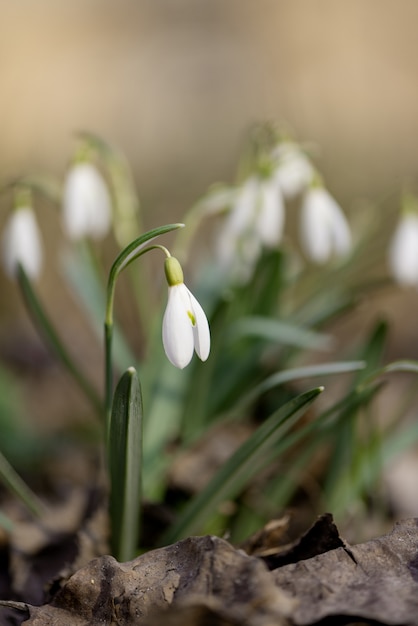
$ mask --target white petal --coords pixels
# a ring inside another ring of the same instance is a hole
[[[262,242],[265,246],[274,248],[279,244],[282,237],[285,216],[283,198],[281,190],[277,183],[274,179],[270,179],[261,183],[260,188],[261,197],[256,224],[256,228]]]
[[[345,217],[340,207],[328,192],[323,188],[310,188],[304,195],[301,210],[301,235],[302,243],[308,256],[315,262],[324,263],[335,253],[341,256],[349,252],[351,245],[351,233]]]
[[[39,276],[41,269],[43,256],[41,238],[33,210],[29,207],[23,207],[13,211],[7,223],[3,235],[3,258],[5,270],[10,277],[15,277],[18,264],[22,265],[28,276],[34,279]]]
[[[326,262],[331,253],[331,248],[329,235],[326,223],[326,208],[324,211],[324,206],[322,201],[322,197],[317,194],[318,189],[310,189],[305,195],[302,202],[301,213],[301,236],[302,244],[308,257],[310,257],[314,262],[321,263]]]
[[[327,197],[329,221],[329,225],[333,247],[334,252],[338,255],[341,256],[348,254],[351,248],[351,232],[345,216],[340,206],[330,194],[325,190],[323,190]]]
[[[193,327],[194,347],[197,354],[202,361],[206,361],[209,355],[210,349],[210,332],[207,318],[200,304],[189,290],[187,290],[188,292],[192,309],[196,322],[195,326]]]
[[[253,176],[247,180],[237,194],[236,199],[223,223],[216,242],[216,250],[218,259],[223,267],[228,267],[233,261],[236,254],[236,250],[240,237],[250,228],[254,218],[257,203],[258,187],[258,180]]]
[[[105,237],[111,225],[111,201],[106,184],[98,170],[91,163],[80,163],[73,166],[68,172],[63,191],[63,218],[65,230],[70,238],[77,239],[87,236],[98,238]]]
[[[276,180],[281,187],[283,193],[286,198],[291,198],[306,189],[312,179],[314,171],[312,166],[309,160],[296,144],[287,141],[286,143],[280,144],[273,154],[279,161],[275,174]]]
[[[402,285],[418,285],[418,216],[411,214],[407,214],[401,218],[390,245],[389,254],[389,262],[391,271],[395,279]]]
[[[259,180],[254,176],[247,179],[236,195],[236,199],[218,234],[216,242],[216,256],[222,268],[226,271],[234,271],[237,261],[240,262],[240,250],[243,239],[247,238],[248,232],[254,230],[253,226],[255,219],[259,196]]]
[[[255,177],[250,177],[243,185],[237,196],[236,200],[225,222],[224,228],[232,238],[238,236],[247,230],[253,220],[256,208],[259,191],[259,180]]]
[[[185,305],[185,297],[187,298],[186,302],[190,305],[190,300],[188,295],[188,291],[184,284],[169,287],[168,292],[168,301],[163,320],[162,333],[164,349],[168,358],[172,364],[181,369],[188,365],[193,355],[194,343],[194,336],[191,321],[187,313],[187,308]]]
[[[211,191],[200,201],[199,205],[206,216],[207,215],[216,215],[232,205],[236,198],[237,194],[237,188],[227,188],[223,187]]]

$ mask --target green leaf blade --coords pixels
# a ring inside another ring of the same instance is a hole
[[[112,529],[112,552],[119,561],[127,561],[134,557],[138,543],[139,531],[139,519],[141,499],[142,439],[142,403],[141,392],[138,377],[135,369],[131,367],[121,377],[115,391],[109,430],[108,445],[110,483],[110,514]]]
[[[283,406],[266,420],[217,472],[205,489],[198,494],[188,505],[179,519],[163,538],[163,543],[170,543],[194,532],[202,526],[205,520],[221,502],[236,495],[254,474],[255,467],[260,468],[268,450],[273,447],[283,434],[285,427],[295,423],[304,413],[317,396],[322,392],[323,388],[319,387],[298,396]]]
[[[309,349],[329,350],[332,344],[332,338],[328,335],[322,334],[305,327],[269,317],[257,316],[248,316],[234,322],[234,326],[231,332],[231,339],[236,339],[244,337],[250,337],[302,348]]]

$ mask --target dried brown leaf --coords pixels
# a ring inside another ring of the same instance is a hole
[[[286,594],[276,587],[267,570],[260,560],[248,556],[221,539],[207,536],[187,539],[171,546],[148,552],[130,563],[120,564],[109,555],[95,560],[72,576],[50,605],[30,608],[30,620],[24,623],[33,626],[66,626],[70,623],[75,626],[103,624],[122,625],[155,624],[167,617],[157,617],[158,613],[174,608],[175,612],[194,612],[201,616],[207,614],[217,617],[219,624],[238,624],[257,626],[284,625],[288,623],[285,617],[293,607]]]
[[[291,617],[295,624],[301,626],[313,624],[324,618],[350,617],[365,620],[374,620],[380,624],[391,625],[418,626],[418,519],[412,519],[396,524],[390,534],[353,547],[340,547],[315,557],[285,566],[271,573],[277,585],[288,592],[297,602]],[[344,622],[331,621],[335,624]]]
[[[39,607],[27,606],[30,617],[24,623],[30,626],[99,625],[186,626],[308,626],[320,623],[336,625],[357,623],[393,626],[418,626],[418,519],[396,524],[391,534],[350,548],[339,537],[330,515],[321,517],[298,541],[268,558],[301,560],[268,572],[262,558],[249,556],[217,537],[190,538],[170,546],[149,552],[128,563],[120,564],[110,556],[99,557],[75,573],[54,597],[50,604]],[[274,524],[271,529],[274,535],[277,529]],[[311,553],[321,553],[309,558]]]

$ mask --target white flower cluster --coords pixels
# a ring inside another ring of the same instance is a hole
[[[314,262],[319,264],[327,262],[333,255],[340,256],[347,255],[351,248],[351,232],[343,211],[329,193],[318,181],[318,176],[310,160],[296,143],[287,141],[277,145],[270,153],[268,170],[250,175],[239,188],[228,190],[222,189],[209,195],[206,200],[208,211],[212,213],[222,209],[227,205],[229,210],[218,235],[216,246],[216,254],[222,268],[232,270],[236,278],[244,281],[249,278],[263,248],[276,248],[282,240],[285,222],[285,201],[300,195],[302,196],[300,231],[302,245],[307,257]]]
[[[106,236],[111,226],[111,198],[105,181],[95,166],[88,162],[79,162],[69,168],[64,184],[62,202],[62,220],[64,233],[72,240],[77,240],[87,236],[96,239]],[[20,264],[31,279],[37,279],[41,273],[43,261],[43,246],[40,232],[28,190],[24,194],[25,201],[21,202],[22,191],[18,189],[16,193],[16,204],[6,222],[2,237],[2,251],[3,263],[5,271],[10,278],[15,278]]]

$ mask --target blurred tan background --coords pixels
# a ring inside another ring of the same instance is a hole
[[[147,225],[154,226],[166,219],[177,222],[188,207],[216,180],[231,181],[246,132],[253,122],[268,119],[286,123],[300,140],[311,140],[320,146],[319,166],[332,193],[347,210],[365,196],[374,202],[389,198],[396,209],[398,189],[404,180],[416,180],[418,161],[418,3],[414,0],[292,0],[117,0],[36,0],[0,1],[0,182],[33,170],[63,176],[72,149],[74,131],[87,128],[123,150],[132,165]],[[401,297],[398,290],[381,305],[402,324],[393,355],[418,356],[415,315],[404,321],[400,304],[402,297],[410,309],[418,304],[415,290]],[[4,345],[19,334],[25,319],[17,296],[3,276],[0,283],[2,290],[0,338]],[[41,282],[41,296],[53,292],[57,316],[64,320],[68,310],[69,297],[49,270]],[[77,326],[76,318],[65,319],[69,337]],[[96,368],[97,352],[85,358],[87,367]],[[78,342],[85,349],[87,340],[81,332]],[[3,198],[0,218],[5,219]],[[61,397],[57,397],[56,409],[62,405]]]
[[[416,176],[418,136],[418,4],[413,0],[355,0],[347,3],[334,0],[167,0],[76,0],[56,2],[49,0],[0,2],[0,171],[3,179],[35,168],[62,173],[71,148],[71,134],[80,128],[94,131],[124,150],[133,166],[142,199],[148,212],[182,212],[213,180],[231,177],[244,132],[252,122],[267,119],[287,122],[300,139],[317,141],[322,151],[321,166],[335,195],[349,199],[364,194],[374,198],[395,188],[402,177]]]

